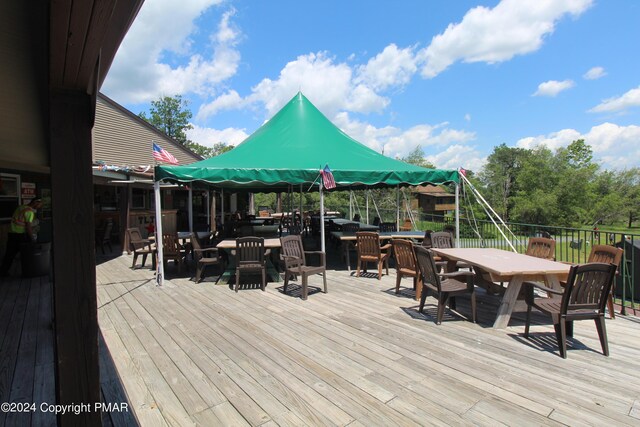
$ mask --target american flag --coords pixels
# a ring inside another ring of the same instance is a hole
[[[154,142],[153,145],[153,156],[156,161],[163,162],[173,164],[179,164],[178,160],[170,153],[162,148]]]
[[[336,184],[332,173],[328,165],[326,165],[323,170],[320,171],[323,180],[323,184],[326,189],[331,189],[336,188]]]

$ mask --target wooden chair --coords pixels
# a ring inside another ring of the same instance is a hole
[[[476,303],[474,281],[474,274],[469,271],[461,271],[446,273],[439,273],[432,254],[430,250],[420,246],[415,246],[414,249],[416,256],[417,264],[421,275],[423,288],[420,299],[419,312],[422,314],[426,299],[429,290],[433,292],[438,301],[436,324],[441,324],[445,307],[448,301],[450,308],[455,310],[456,306],[455,297],[462,294],[470,294],[472,317],[472,321],[476,323]]]
[[[527,248],[525,254],[531,256],[544,259],[555,261],[555,251],[556,241],[553,239],[541,237],[531,237],[529,239]]]
[[[431,235],[435,232],[432,230],[426,230],[425,233],[424,237],[420,245],[428,249],[432,247],[432,242]]]
[[[398,294],[402,277],[411,277],[413,280],[413,288],[415,292],[415,298],[417,301],[420,297],[422,292],[422,285],[420,272],[417,264],[415,252],[411,241],[403,239],[392,239],[391,244],[393,249],[393,253],[396,261],[396,272],[397,276],[395,293]]]
[[[292,275],[296,281],[298,275],[301,276],[302,295],[302,299],[306,301],[308,294],[308,277],[314,274],[323,274],[324,293],[327,293],[326,268],[325,253],[321,251],[304,251],[301,235],[297,235],[291,235],[280,238],[281,244],[281,256],[284,262],[285,266],[284,292],[286,293],[289,279]],[[306,255],[319,254],[321,262],[319,266],[313,266],[307,265]]]
[[[406,218],[408,219],[405,219],[403,225],[400,226],[400,231],[409,231],[413,230],[413,225],[410,219]]]
[[[178,266],[178,271],[181,271],[184,262],[186,257],[186,252],[180,243],[177,233],[163,233],[162,237],[163,251],[163,263],[169,260],[173,260]]]
[[[191,241],[193,254],[196,261],[196,273],[195,282],[200,283],[204,277],[204,271],[207,266],[220,264],[220,258],[218,253],[218,249],[213,246],[202,246],[200,241],[198,238],[196,233],[191,233]]]
[[[155,259],[156,249],[151,247],[151,241],[148,239],[143,239],[138,228],[134,227],[135,228],[127,228],[126,233],[128,238],[130,250],[133,254],[133,259],[131,268],[135,268],[136,263],[138,256],[142,255],[142,262],[141,267],[144,267],[148,255],[152,255],[152,268],[155,269],[156,262]]]
[[[360,276],[361,265],[366,273],[367,263],[374,262],[377,264],[378,270],[378,280],[381,280],[382,270],[382,265],[384,264],[386,268],[386,274],[389,274],[388,264],[389,252],[386,251],[391,248],[391,244],[380,246],[379,234],[375,232],[356,232],[357,264],[357,272],[356,277]]]
[[[241,237],[236,239],[236,275],[235,292],[238,292],[241,273],[253,273],[257,272],[261,273],[261,289],[265,292],[266,280],[266,268],[264,244],[264,239],[260,237]]]
[[[396,223],[388,223],[384,222],[386,223],[381,223],[378,225],[379,227],[380,232],[395,232],[397,231],[397,227]]]
[[[113,220],[107,220],[102,228],[96,232],[96,245],[99,246],[103,255],[105,254],[105,244],[109,248],[109,252],[112,253],[111,240],[111,236],[113,228]]]
[[[455,246],[453,237],[451,233],[447,231],[442,231],[440,232],[432,232],[430,236],[431,242],[431,247],[443,249],[454,248]],[[460,261],[456,263],[456,269],[462,268],[471,270],[471,266],[466,263]],[[441,258],[437,256],[434,256],[435,261],[441,261]]]
[[[617,267],[613,264],[595,263],[571,266],[565,290],[555,290],[536,283],[530,283],[530,289],[537,287],[550,294],[561,296],[561,298],[535,298],[532,292],[527,292],[527,312],[524,336],[528,338],[529,332],[531,308],[534,307],[552,317],[560,354],[563,358],[567,358],[566,349],[566,336],[573,336],[573,320],[595,320],[597,330],[604,355],[609,355],[604,316],[605,307]]]
[[[587,261],[589,263],[607,263],[614,264],[618,269],[624,253],[622,248],[606,245],[593,245]],[[613,303],[613,297],[615,290],[615,280],[612,285],[611,290],[607,298],[607,307],[611,318],[615,320],[615,315]]]

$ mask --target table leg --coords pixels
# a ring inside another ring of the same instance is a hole
[[[503,329],[507,327],[513,310],[515,306],[523,281],[523,278],[520,274],[512,277],[508,285],[501,302],[493,328],[498,329]]]
[[[351,271],[350,266],[350,245],[349,241],[344,241],[344,247],[346,251],[346,257],[347,269],[349,272]]]

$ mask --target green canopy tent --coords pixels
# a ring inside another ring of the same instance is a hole
[[[154,178],[158,181],[178,183],[203,182],[213,186],[230,190],[239,189],[252,192],[277,192],[286,191],[290,185],[310,185],[317,181],[319,170],[329,164],[338,188],[372,188],[451,183],[459,183],[458,171],[454,170],[427,169],[384,156],[353,139],[337,127],[320,112],[302,93],[298,93],[273,117],[234,149],[221,155],[183,166],[156,166]]]
[[[458,171],[423,168],[384,156],[353,139],[337,127],[318,110],[300,91],[274,116],[233,150],[218,156],[183,166],[155,166],[156,189],[160,182],[179,183],[204,183],[212,187],[227,191],[268,192],[283,192],[294,186],[308,187],[317,186],[321,197],[321,217],[324,212],[322,181],[319,177],[319,171],[328,165],[332,172],[338,190],[366,188],[401,187],[429,184],[459,183]],[[156,196],[156,209],[159,209],[159,196]],[[322,246],[324,251],[324,230],[322,229]]]

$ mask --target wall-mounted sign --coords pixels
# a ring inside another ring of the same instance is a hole
[[[36,196],[36,183],[22,182],[21,185],[21,195],[23,202],[24,203],[28,203],[32,198],[33,200]]]

